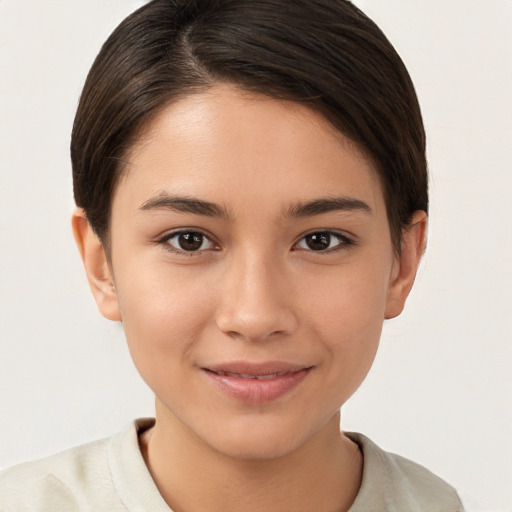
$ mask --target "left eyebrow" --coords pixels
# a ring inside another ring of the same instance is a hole
[[[338,211],[361,211],[365,213],[371,214],[372,210],[366,202],[358,199],[345,196],[340,196],[338,197],[329,197],[316,199],[308,202],[298,202],[293,204],[285,213],[285,217],[308,217]]]

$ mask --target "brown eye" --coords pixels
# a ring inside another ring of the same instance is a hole
[[[340,234],[326,231],[319,232],[315,232],[305,235],[296,246],[300,249],[304,249],[317,252],[326,251],[342,246],[351,244],[349,239]]]
[[[329,233],[317,233],[308,235],[304,238],[306,243],[309,248],[315,251],[319,251],[328,249],[330,245],[330,241],[331,237]]]
[[[213,248],[213,243],[203,233],[190,231],[191,232],[183,232],[175,233],[165,241],[175,249],[179,251],[192,252],[196,252]]]

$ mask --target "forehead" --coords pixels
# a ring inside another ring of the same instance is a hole
[[[114,196],[114,205],[119,197],[134,203],[162,193],[168,193],[195,196],[229,204],[229,208],[243,210],[250,207],[253,198],[260,205],[282,207],[284,202],[306,201],[317,196],[348,195],[357,196],[372,204],[372,209],[379,210],[383,204],[380,182],[371,162],[359,148],[336,129],[318,113],[298,103],[246,92],[229,85],[218,85],[205,92],[187,96],[163,109],[148,125],[127,157],[128,165]]]

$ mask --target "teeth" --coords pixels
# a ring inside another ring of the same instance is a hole
[[[266,380],[274,378],[283,374],[274,373],[276,374],[262,375],[255,377],[259,380]]]
[[[282,372],[273,373],[273,374],[262,375],[242,374],[229,372],[219,371],[215,371],[216,374],[222,376],[226,376],[235,378],[239,378],[257,380],[269,380],[286,374],[286,371]]]

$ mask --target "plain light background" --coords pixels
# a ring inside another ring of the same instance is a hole
[[[512,511],[512,35],[512,0],[360,0],[355,2],[381,26],[404,60],[416,84],[428,135],[432,201],[429,247],[403,317],[386,323],[380,351],[371,373],[356,395],[343,407],[343,429],[364,432],[384,448],[420,462],[453,484],[459,490],[469,511]],[[1,422],[0,467],[39,457],[119,431],[134,417],[153,415],[152,396],[130,362],[120,326],[101,319],[90,295],[71,233],[69,219],[73,207],[68,146],[72,122],[83,80],[101,44],[124,16],[145,2],[132,0],[0,0],[0,418]]]

